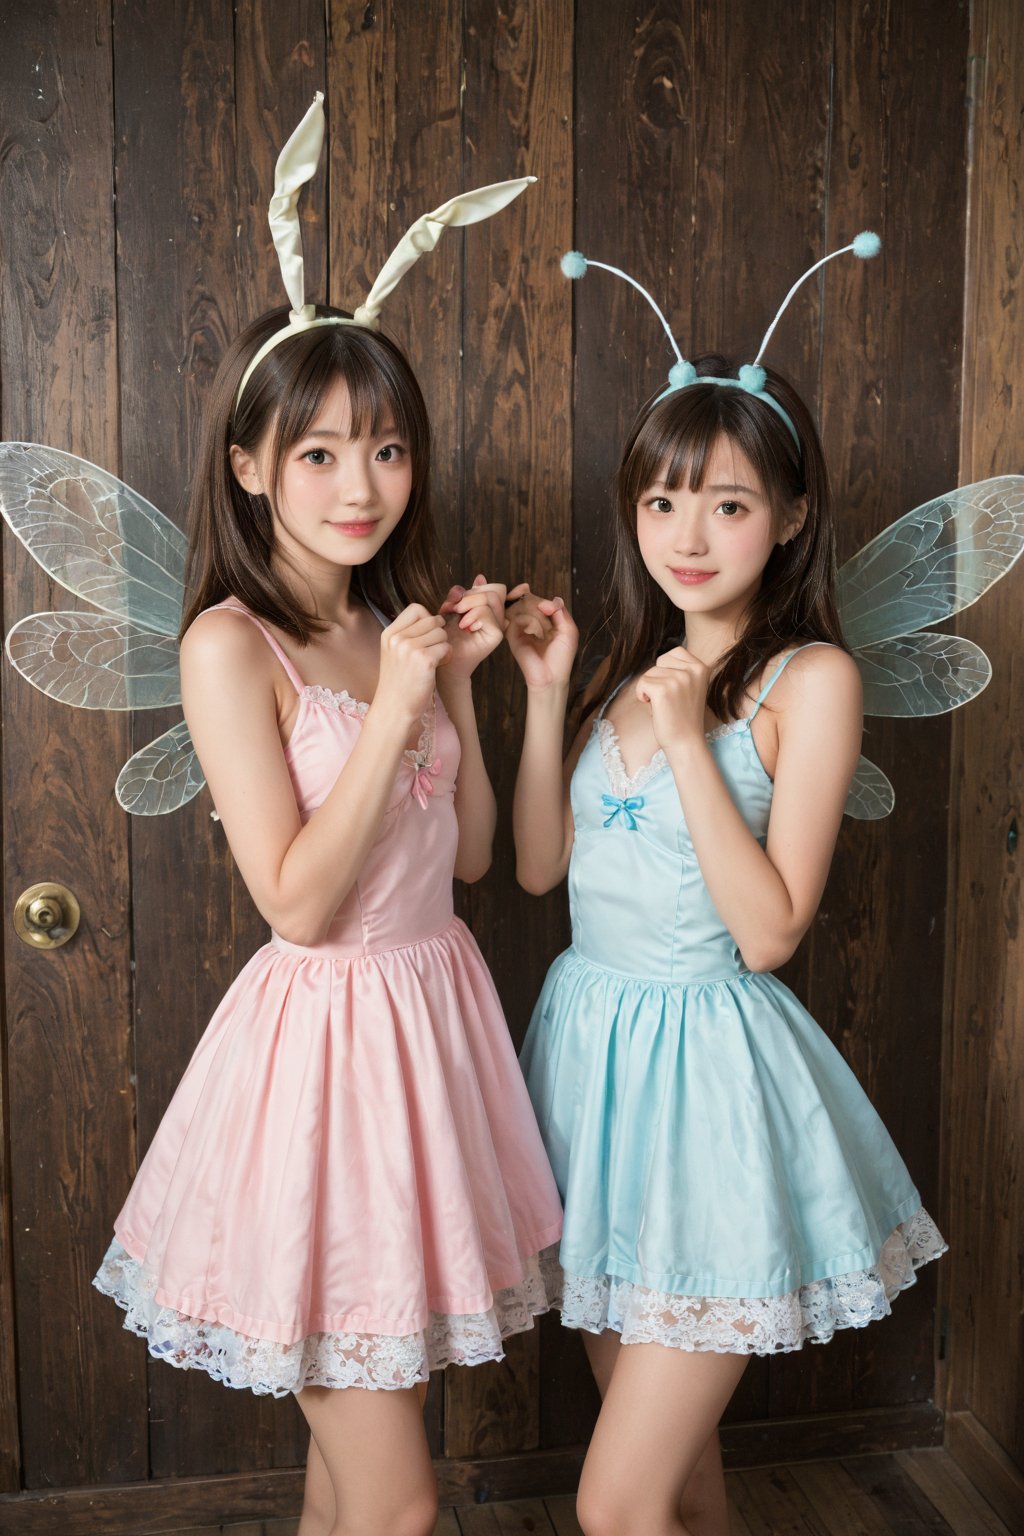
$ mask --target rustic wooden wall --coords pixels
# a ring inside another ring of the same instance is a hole
[[[40,438],[116,469],[171,515],[180,518],[206,389],[227,339],[280,294],[264,213],[276,150],[317,87],[327,91],[330,161],[303,204],[309,286],[351,306],[411,218],[456,189],[531,170],[542,180],[500,218],[442,243],[401,285],[386,318],[419,370],[435,426],[437,511],[455,574],[495,571],[568,592],[585,625],[598,615],[615,444],[670,362],[657,323],[633,293],[596,272],[570,290],[556,263],[569,245],[628,268],[659,297],[687,350],[720,344],[748,357],[794,275],[826,248],[874,226],[887,242],[880,262],[837,264],[788,314],[772,354],[819,409],[839,497],[842,554],[957,478],[966,188],[967,5],[816,0],[530,3],[262,0],[19,0],[0,17],[1,193],[0,376],[3,436]],[[20,1530],[135,1530],[288,1511],[305,1438],[294,1405],[264,1402],[151,1362],[88,1283],[135,1165],[219,995],[263,934],[203,798],[166,820],[127,823],[107,792],[130,741],[123,725],[52,706],[3,670],[5,906],[30,879],[62,875],[82,897],[86,931],[56,957],[33,956],[5,933],[7,1020],[0,1180],[0,1491],[82,1487],[82,1496],[16,1499]],[[869,749],[897,784],[897,814],[887,824],[846,828],[825,904],[790,978],[865,1080],[931,1204],[937,1204],[949,728],[942,724],[872,727]],[[866,1446],[934,1437],[932,1273],[886,1323],[801,1356],[756,1363],[732,1406],[728,1445],[747,1457],[840,1436]],[[498,1367],[452,1373],[432,1386],[427,1425],[449,1489],[553,1486],[570,1478],[596,1406],[578,1342],[549,1318]],[[520,1039],[545,967],[566,929],[561,896],[537,903],[514,887],[507,815],[520,696],[508,658],[495,660],[482,694],[488,748],[505,812],[494,873],[464,899]],[[10,539],[4,542],[4,623],[52,598]],[[136,747],[171,721],[142,716],[130,725]],[[84,1491],[97,1483],[126,1486],[99,1499]]]
[[[977,704],[955,716],[952,766],[945,1076],[948,1111],[944,1154],[946,1199],[956,1243],[945,1271],[941,1295],[947,1322],[946,1398],[951,1446],[974,1474],[999,1490],[1002,1514],[1012,1527],[1024,1508],[1024,1146],[1024,938],[1021,922],[1021,833],[1024,829],[1024,679],[1019,652],[1024,573],[1019,569],[984,602],[963,617],[962,630],[983,645],[995,662],[994,680]],[[1024,329],[1022,190],[1024,186],[1024,14],[1014,0],[978,0],[972,18],[970,92],[973,152],[968,223],[960,479],[966,482],[1024,468]]]

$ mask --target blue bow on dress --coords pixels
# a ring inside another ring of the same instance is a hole
[[[637,830],[637,823],[635,813],[640,811],[646,803],[643,796],[633,796],[620,799],[604,793],[602,800],[605,807],[610,808],[610,813],[604,821],[603,826],[608,829],[621,813],[629,830]]]

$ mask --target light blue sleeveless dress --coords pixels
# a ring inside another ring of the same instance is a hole
[[[663,753],[628,780],[613,727],[601,711],[571,781],[575,837],[569,872],[573,943],[549,970],[522,1052],[524,1072],[564,1206],[562,1321],[572,1327],[618,1330],[624,1342],[655,1342],[688,1349],[767,1354],[828,1340],[839,1327],[860,1326],[889,1313],[891,1297],[913,1282],[915,1269],[946,1249],[892,1141],[847,1064],[788,988],[772,974],[751,973],[709,898],[670,771]],[[708,734],[717,766],[748,826],[764,844],[774,788],[758,757],[749,726],[795,650],[783,660],[749,714]]]

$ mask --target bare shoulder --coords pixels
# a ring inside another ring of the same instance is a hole
[[[208,609],[197,616],[183,637],[180,646],[182,681],[215,680],[228,676],[236,680],[241,676],[253,679],[270,676],[273,654],[256,625],[244,615],[230,609]]]
[[[782,718],[794,719],[811,715],[819,718],[860,720],[862,709],[862,682],[858,666],[852,655],[840,647],[829,644],[812,644],[800,649],[792,658],[772,692],[771,702]]]

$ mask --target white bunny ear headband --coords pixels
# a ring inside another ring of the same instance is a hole
[[[303,255],[297,207],[302,188],[311,180],[319,164],[325,129],[322,92],[317,92],[312,104],[280,152],[275,171],[275,190],[269,206],[269,221],[291,310],[286,324],[259,348],[243,375],[235,401],[236,411],[254,371],[270,351],[292,336],[319,326],[356,325],[376,330],[383,303],[420,256],[434,249],[446,227],[467,225],[486,219],[507,206],[536,178],[531,176],[498,183],[458,195],[416,221],[399,242],[376,278],[367,297],[350,319],[334,316],[316,317],[314,305],[306,302]]]
[[[742,390],[764,401],[785,423],[799,451],[801,447],[799,436],[790,417],[781,404],[765,389],[766,373],[761,364],[762,357],[778,323],[800,286],[825,264],[839,256],[849,253],[866,260],[876,256],[882,247],[878,234],[866,230],[856,236],[852,243],[822,258],[814,264],[793,284],[764,336],[754,361],[740,367],[736,379],[698,375],[692,363],[685,359],[663,313],[651,295],[634,279],[620,269],[587,258],[577,251],[566,252],[561,261],[562,272],[567,278],[580,279],[591,266],[607,271],[629,283],[645,298],[657,315],[677,359],[668,373],[669,387],[659,396],[658,400],[693,384],[712,384],[722,387]]]

